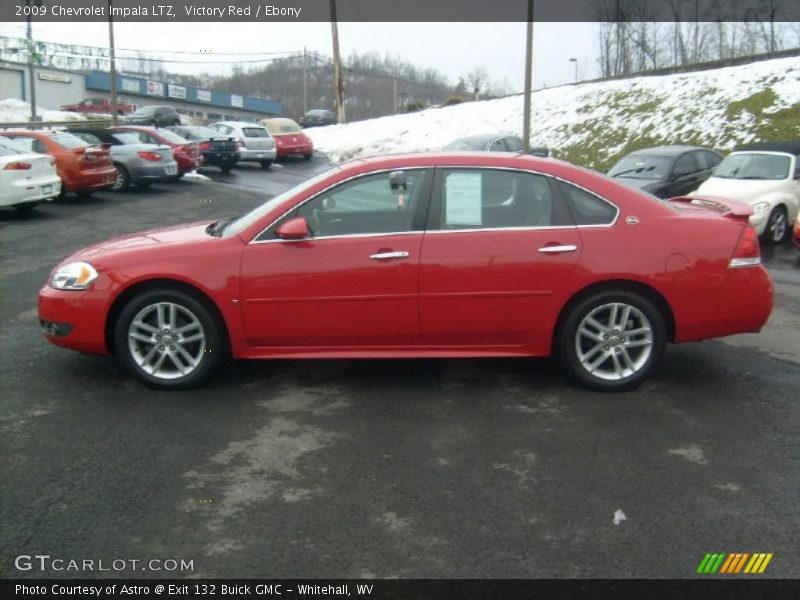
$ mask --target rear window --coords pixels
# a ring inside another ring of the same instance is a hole
[[[579,187],[559,181],[560,190],[565,198],[576,225],[608,225],[614,222],[618,212],[617,208],[599,197]]]
[[[459,139],[452,142],[444,147],[444,150],[449,151],[485,151],[487,144],[486,140],[466,139]]]
[[[163,129],[158,130],[158,135],[162,138],[168,142],[173,143],[182,143],[187,140],[176,133]]]
[[[216,130],[204,127],[197,127],[192,129],[180,130],[181,135],[185,133],[187,138],[195,140],[200,139],[206,139],[226,137]]]
[[[71,149],[81,147],[88,147],[90,144],[78,137],[72,134],[63,132],[58,132],[50,134],[52,139],[61,146],[67,149]]]
[[[273,134],[295,133],[301,131],[298,125],[294,123],[269,123],[269,121],[266,125],[267,129]]]
[[[132,133],[115,133],[111,136],[122,144],[137,144],[142,142],[139,137]]]
[[[269,136],[265,128],[260,128],[252,127],[242,128],[243,133],[245,137],[254,138],[265,138]]]
[[[157,107],[153,106],[145,106],[139,108],[134,111],[131,115],[149,115],[155,112]]]

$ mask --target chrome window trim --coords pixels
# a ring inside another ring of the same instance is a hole
[[[333,188],[360,178],[384,173],[388,173],[400,170],[406,171],[432,169],[436,167],[424,166],[414,166],[406,168],[399,167],[388,169],[382,169],[365,173],[361,173],[337,182],[321,190],[301,203],[293,206],[271,222],[268,226],[261,230],[248,244],[257,244],[275,241],[288,241],[279,239],[273,240],[257,240],[278,222],[295,209],[299,209],[306,204],[321,196]],[[345,234],[338,236],[324,236],[325,239],[340,237],[344,237],[382,235],[391,235],[393,234],[382,233],[380,234]],[[323,237],[310,237],[303,240],[290,240],[293,241],[305,241],[323,239]],[[419,233],[419,231],[413,232],[397,232],[399,233]]]
[[[345,238],[362,238],[417,234],[473,233],[478,232],[578,229],[612,228],[617,223],[621,214],[621,209],[616,204],[581,185],[552,174],[518,167],[478,166],[466,165],[430,165],[428,166],[399,167],[388,169],[383,169],[352,176],[329,186],[320,191],[300,204],[288,209],[252,238],[248,245],[253,245],[279,242],[284,243],[292,243]],[[362,234],[346,234],[331,236],[310,237],[297,240],[270,239],[262,240],[257,239],[293,210],[298,209],[335,187],[366,176],[402,170],[419,170],[423,169],[446,169],[495,170],[512,171],[549,177],[580,189],[594,196],[614,208],[616,212],[613,221],[608,224],[582,225],[536,226],[523,226],[488,228],[434,229]]]

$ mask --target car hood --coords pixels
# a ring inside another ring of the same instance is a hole
[[[715,177],[711,177],[702,184],[698,189],[696,194],[720,196],[735,199],[747,203],[752,203],[762,196],[769,193],[781,190],[785,182],[782,180],[764,180],[732,179]]]
[[[91,262],[97,267],[101,266],[102,262],[106,258],[133,250],[139,251],[148,247],[162,247],[166,245],[184,244],[202,241],[220,239],[209,236],[205,230],[212,221],[205,221],[160,228],[142,232],[133,233],[103,241],[83,249],[68,258],[64,262],[82,260]]]

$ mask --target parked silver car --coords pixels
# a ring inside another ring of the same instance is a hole
[[[138,137],[132,134],[89,127],[70,129],[70,133],[79,137],[90,144],[109,144],[113,163],[117,171],[115,182],[111,189],[117,191],[125,190],[132,184],[144,188],[155,182],[178,177],[178,167],[171,146],[141,143]]]
[[[264,170],[269,168],[277,155],[275,141],[267,129],[262,124],[234,121],[221,121],[209,125],[209,127],[227,136],[235,138],[239,144],[239,162],[259,162]]]

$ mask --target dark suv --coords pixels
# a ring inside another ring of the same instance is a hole
[[[163,106],[147,105],[139,108],[124,119],[124,124],[137,125],[146,125],[154,127],[164,127],[180,125],[181,123],[179,114],[173,106]]]

